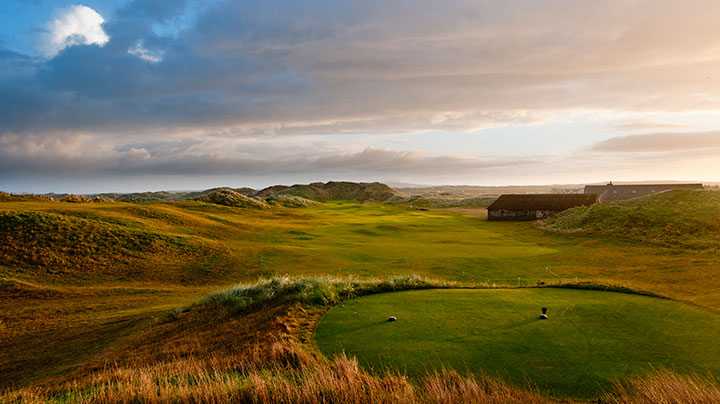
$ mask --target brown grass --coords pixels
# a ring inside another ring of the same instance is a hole
[[[227,358],[210,360],[180,359],[165,363],[141,367],[114,367],[98,372],[84,383],[70,382],[58,388],[27,388],[0,396],[2,402],[33,403],[234,403],[240,402],[261,403],[386,403],[390,404],[415,403],[529,403],[548,403],[552,401],[537,394],[516,389],[494,380],[476,376],[463,377],[451,370],[430,375],[420,383],[415,383],[403,375],[391,374],[380,377],[371,375],[361,370],[354,358],[339,356],[331,362],[319,361],[291,344],[276,345],[262,361],[269,366],[245,360],[234,364],[232,371],[218,371],[216,366],[223,368],[228,365]]]
[[[715,404],[720,403],[720,385],[715,378],[692,375],[681,375],[665,370],[660,370],[653,374],[633,379],[626,383],[617,383],[616,392],[605,397],[601,402],[609,404]]]
[[[232,370],[223,370],[233,361],[226,358],[213,358],[209,360],[179,359],[150,366],[111,367],[98,372],[83,382],[73,381],[54,388],[27,388],[0,394],[0,403],[105,403],[109,404],[130,403],[297,403],[301,404],[324,403],[381,403],[396,404],[413,403],[546,404],[559,402],[533,392],[509,386],[499,381],[480,375],[464,376],[450,370],[429,374],[421,381],[414,381],[400,374],[387,374],[381,377],[371,375],[360,369],[356,360],[342,355],[330,362],[317,360],[298,346],[290,344],[276,344],[270,352],[256,363],[247,359],[233,363]],[[720,390],[715,380],[696,376],[685,376],[666,371],[660,371],[652,375],[635,379],[617,386],[617,390],[593,402],[605,404],[715,404],[720,402]]]

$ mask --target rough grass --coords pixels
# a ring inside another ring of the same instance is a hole
[[[256,209],[265,209],[269,208],[269,205],[263,201],[249,197],[231,189],[218,189],[220,190],[213,191],[205,195],[195,198],[198,201],[233,207]]]
[[[266,203],[275,206],[280,206],[294,208],[313,206],[320,204],[315,201],[298,196],[280,194],[282,195],[277,195],[268,197],[264,199]]]
[[[421,403],[538,404],[552,402],[540,395],[511,388],[501,382],[480,376],[463,377],[452,371],[431,374],[420,384],[413,383],[401,375],[372,376],[362,371],[355,360],[341,356],[328,363],[313,361],[303,366],[293,367],[281,366],[285,358],[274,357],[276,364],[269,368],[260,368],[250,363],[236,364],[242,371],[218,372],[205,364],[187,360],[159,366],[134,368],[117,368],[98,373],[92,382],[85,384],[69,384],[58,390],[42,389],[27,389],[0,396],[9,402],[20,403],[191,403],[291,403],[304,404],[327,403],[347,404],[372,403],[402,404]],[[284,356],[288,356],[286,347],[276,347],[277,351],[285,351]]]
[[[114,265],[121,265],[131,259],[137,259],[149,254],[158,255],[193,256],[199,253],[203,246],[196,241],[181,237],[155,233],[90,219],[46,213],[0,212],[0,262],[6,265],[48,269],[54,271],[59,271],[64,269],[102,271]]]
[[[496,195],[485,195],[467,198],[452,198],[436,196],[415,195],[409,197],[397,196],[388,202],[400,204],[407,204],[415,208],[431,208],[435,209],[440,208],[486,208],[499,197]]]
[[[576,207],[546,221],[546,230],[562,232],[580,232],[588,234],[606,236],[656,245],[698,249],[720,248],[720,192],[696,190],[673,190],[665,192],[617,202],[605,202],[585,207]]]
[[[605,396],[598,401],[605,404],[711,404],[720,403],[720,384],[717,379],[713,377],[694,375],[679,375],[667,370],[660,370],[643,377],[630,380],[624,383],[617,383],[615,391]]]
[[[148,403],[259,403],[263,404],[290,403],[305,404],[326,403],[349,404],[379,403],[396,404],[463,404],[467,403],[488,404],[549,404],[558,402],[539,394],[510,387],[500,381],[481,375],[463,376],[449,369],[431,373],[418,382],[399,375],[372,376],[362,371],[354,359],[341,356],[328,363],[313,361],[301,366],[290,367],[277,364],[287,363],[287,357],[296,358],[298,353],[283,346],[276,346],[276,353],[268,355],[276,364],[273,368],[263,368],[251,363],[236,364],[238,371],[218,372],[209,363],[192,360],[182,360],[151,366],[110,368],[100,372],[89,383],[69,383],[59,388],[36,388],[0,393],[2,402],[24,404],[47,403],[103,404]],[[714,404],[720,401],[720,392],[716,380],[695,376],[684,376],[665,371],[661,371],[617,386],[615,391],[607,393],[596,402],[606,404]],[[567,404],[573,401],[563,400]]]
[[[393,277],[385,280],[374,279],[364,280],[349,278],[323,277],[276,277],[269,279],[261,279],[254,283],[235,286],[227,290],[211,293],[198,304],[219,306],[236,313],[240,313],[247,310],[283,304],[299,303],[305,305],[320,305],[329,306],[351,298],[372,294],[405,290],[444,288],[455,286],[455,282],[433,280],[413,275]]]

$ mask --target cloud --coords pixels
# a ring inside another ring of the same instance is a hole
[[[142,40],[138,40],[133,47],[129,48],[128,51],[129,54],[139,57],[141,59],[151,63],[157,63],[162,60],[162,52],[151,51],[145,48],[144,48]]]
[[[59,13],[47,27],[47,60],[0,52],[0,136],[5,140],[2,157],[32,171],[32,167],[95,167],[101,172],[143,172],[277,173],[343,170],[425,173],[489,170],[507,161],[547,168],[547,157],[532,159],[437,155],[377,148],[373,140],[347,150],[322,144],[316,153],[305,148],[326,134],[395,136],[404,133],[478,132],[491,127],[540,125],[579,111],[613,111],[622,116],[660,116],[664,113],[720,109],[720,28],[715,17],[720,13],[720,1],[699,0],[689,7],[681,1],[613,0],[592,3],[563,0],[531,1],[458,0],[342,1],[325,0],[252,2],[179,0],[164,2],[134,0],[117,9],[107,21],[90,8],[76,5]],[[685,143],[668,138],[609,140],[592,146],[599,156],[629,150],[669,149],[711,142],[706,135],[687,135]],[[62,141],[99,155],[99,162],[68,156],[60,151]],[[660,130],[653,122],[620,123],[614,130]],[[22,160],[32,150],[40,157]]]
[[[616,137],[597,143],[590,148],[590,150],[600,152],[630,153],[647,152],[673,152],[708,149],[713,153],[717,153],[720,148],[720,131],[714,131],[712,132],[691,132],[669,133],[653,133]]]
[[[102,25],[105,20],[96,11],[88,7],[81,5],[76,5],[60,10],[56,15],[53,20],[48,23],[40,45],[42,53],[47,57],[52,58],[59,52],[68,47],[76,45],[93,45],[104,46],[110,39],[103,29]]]
[[[446,155],[434,156],[422,151],[405,151],[368,147],[346,151],[347,143],[336,143],[305,138],[286,141],[275,137],[225,138],[221,136],[111,145],[101,137],[90,135],[58,135],[50,139],[35,135],[5,135],[0,138],[0,170],[5,176],[24,175],[53,175],[57,173],[86,176],[158,174],[179,176],[196,175],[275,175],[298,174],[321,175],[329,172],[339,175],[360,175],[371,177],[409,173],[426,176],[444,175],[448,172],[480,173],[512,167],[516,169],[532,163],[532,159],[518,157],[460,156]]]
[[[105,131],[121,128],[130,133],[149,128],[191,132],[205,128],[252,132],[270,127],[284,128],[284,132],[350,133],[441,130],[470,131],[494,126],[543,122],[557,114],[572,110],[677,111],[718,108],[720,99],[720,43],[720,29],[710,16],[720,11],[719,2],[701,0],[697,7],[682,7],[679,3],[642,0],[631,3],[615,0],[588,6],[560,0],[538,3],[453,0],[440,6],[431,1],[408,2],[311,0],[302,4],[277,0],[265,2],[214,2],[203,8],[178,0],[166,7],[139,1],[128,3],[106,22],[92,10],[78,5],[55,20],[61,26],[76,27],[68,22],[81,9],[93,16],[82,28],[57,29],[60,47],[73,43],[105,44],[102,48],[71,47],[40,67],[37,79],[54,106],[51,115],[20,111],[34,134],[59,128]],[[192,24],[170,36],[160,36],[153,27],[173,21],[190,11]],[[74,103],[64,101],[65,93],[74,93]],[[79,111],[92,110],[83,121]]]
[[[614,125],[609,128],[610,131],[615,131],[619,132],[628,131],[634,131],[645,130],[658,129],[677,128],[686,127],[689,125],[672,123],[653,122],[647,121],[636,120],[634,121],[629,121],[618,123]]]

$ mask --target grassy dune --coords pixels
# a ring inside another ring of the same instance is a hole
[[[720,249],[720,193],[715,191],[685,190],[673,190],[666,192],[623,201],[601,203],[590,206],[573,208],[547,221],[547,229],[555,231],[578,232],[594,235],[606,236],[663,246],[698,249]]]

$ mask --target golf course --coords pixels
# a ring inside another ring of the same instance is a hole
[[[528,384],[550,395],[589,398],[611,388],[614,381],[662,368],[683,372],[702,371],[716,373],[720,371],[720,314],[708,310],[664,299],[613,292],[543,288],[473,290],[449,289],[398,292],[368,296],[344,302],[331,309],[320,322],[316,334],[318,346],[327,356],[345,353],[359,358],[361,364],[376,371],[391,370],[418,377],[443,367],[469,372],[481,372],[524,386]],[[548,308],[548,319],[540,320],[541,307]],[[396,317],[398,321],[387,321],[390,316]]]
[[[0,402],[145,402],[147,396],[162,402],[273,402],[313,402],[329,396],[332,402],[404,402],[483,402],[548,403],[560,400],[581,401],[605,397],[609,402],[628,403],[670,384],[693,395],[717,392],[714,377],[720,372],[720,287],[717,227],[720,222],[720,198],[716,192],[684,190],[572,209],[544,222],[491,222],[482,208],[416,208],[410,204],[328,200],[291,207],[267,205],[260,199],[245,207],[194,200],[143,202],[60,202],[40,198],[7,196],[0,204],[0,342]],[[541,308],[547,308],[548,319],[540,320]]]

